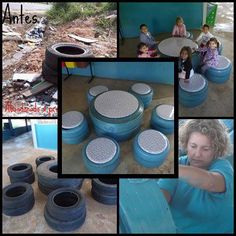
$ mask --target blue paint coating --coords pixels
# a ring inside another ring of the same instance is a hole
[[[158,83],[169,84],[174,85],[174,62],[92,62],[93,74],[97,77],[113,79],[129,80]],[[70,73],[73,74],[83,76],[91,76],[89,67],[84,68],[69,68]],[[62,69],[62,74],[67,74],[66,69]]]
[[[120,179],[119,183],[119,221],[119,225],[120,233],[170,233],[176,233],[176,228],[174,223],[172,217],[168,204],[158,185],[157,180],[153,179]]]
[[[131,93],[141,100],[144,106],[144,109],[148,108],[152,101],[153,95],[153,90],[151,90],[148,94],[142,95],[143,94],[139,94],[135,92],[131,89],[129,89],[130,94]]]
[[[70,129],[62,129],[62,139],[63,143],[70,144],[78,144],[82,142],[87,138],[89,134],[89,130],[87,121],[86,120],[84,116],[84,119],[82,123],[77,127]]]
[[[221,119],[221,121],[225,124],[228,129],[229,132],[233,130],[234,126],[234,122],[233,119]]]
[[[127,3],[121,2],[119,5],[119,18],[121,31],[124,38],[130,38],[139,36],[139,26],[143,23],[147,25],[151,34],[155,36],[160,33],[167,32],[172,32],[175,21],[177,16],[182,16],[187,30],[194,29],[200,29],[202,25],[203,13],[203,3],[197,2],[181,2],[176,3],[170,2],[155,3],[153,2]]]
[[[144,108],[142,103],[143,102],[139,101],[139,107],[135,113],[127,117],[123,118],[115,119],[111,118],[107,118],[101,115],[95,110],[94,105],[94,101],[96,100],[92,100],[89,110],[89,114],[92,122],[94,126],[95,133],[99,136],[108,136],[113,138],[118,141],[122,141],[127,140],[135,135],[139,132],[141,125],[143,117],[143,112]]]
[[[168,120],[164,119],[159,116],[158,115],[156,112],[156,107],[152,110],[151,121],[151,127],[165,134],[172,134],[174,131],[174,120]]]
[[[205,86],[202,90],[196,92],[192,92],[184,91],[179,85],[179,103],[184,106],[187,107],[194,107],[199,105],[203,103],[206,99],[208,95],[208,85],[207,80]]]
[[[138,141],[138,139],[139,133],[135,138],[133,142],[133,151],[135,160],[141,165],[147,168],[152,168],[161,166],[166,159],[169,153],[170,149],[170,145],[168,140],[167,138],[168,143],[166,149],[162,152],[159,154],[152,154],[145,151],[139,146]]]
[[[113,159],[105,163],[101,164],[95,163],[88,159],[87,155],[86,154],[86,149],[88,145],[92,140],[90,141],[83,147],[82,152],[82,156],[84,163],[85,167],[89,170],[89,172],[97,174],[109,174],[113,172],[118,166],[120,162],[120,148],[118,143],[113,139],[109,138],[110,139],[116,144],[117,150],[116,154],[114,155]]]
[[[208,70],[207,68],[206,74],[205,74],[208,80],[212,82],[220,84],[224,83],[228,80],[229,80],[232,67],[232,63],[228,63],[230,64],[226,67],[228,68],[223,69],[219,69],[212,67],[211,66]]]
[[[48,125],[42,124],[35,124],[35,128],[36,138],[38,148],[43,148],[48,149],[57,150],[57,139],[58,141],[57,134],[57,125],[52,125],[46,124]]]

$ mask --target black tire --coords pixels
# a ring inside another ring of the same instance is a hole
[[[95,200],[104,204],[111,205],[115,205],[117,201],[117,189],[118,179],[106,178],[100,178],[98,179],[92,179],[92,185],[91,194],[92,196]]]
[[[104,204],[109,205],[116,205],[117,201],[117,196],[115,195],[104,195],[100,193],[93,189],[92,188],[91,193],[93,198],[97,201]]]
[[[40,190],[44,189],[43,190],[42,193],[48,193],[59,188],[71,187],[76,189],[80,189],[82,185],[83,181],[83,179],[76,179],[58,178],[57,175],[57,161],[55,160],[51,160],[53,161],[49,161],[42,163],[39,167],[38,165],[37,172],[39,185],[41,186]]]
[[[54,84],[58,84],[58,74],[57,69],[55,70],[51,69],[46,63],[47,62],[43,61],[42,68],[42,75],[44,79]]]
[[[19,182],[23,182],[31,184],[34,183],[35,179],[35,175],[33,172],[31,175],[24,177],[19,178],[11,177],[10,175],[10,182],[13,183]]]
[[[77,229],[82,226],[85,221],[86,217],[86,210],[84,213],[81,217],[76,219],[72,221],[60,221],[53,218],[48,212],[46,208],[44,210],[44,216],[47,223],[51,228],[57,231],[62,232],[66,232],[73,231]]]
[[[45,206],[45,207],[50,215],[55,219],[60,221],[71,220],[82,217],[82,216],[86,210],[86,205],[84,196],[78,190],[70,188],[61,188],[56,190],[55,190],[49,194],[47,202]]]
[[[9,177],[18,178],[26,177],[32,174],[33,172],[32,165],[25,163],[19,163],[12,165],[7,168],[7,172],[9,176]]]
[[[56,43],[51,45],[46,48],[45,59],[47,65],[54,70],[57,71],[58,59],[61,58],[88,58],[93,57],[93,55],[90,50],[89,48],[81,46],[76,44],[70,43]]]
[[[3,202],[3,213],[7,215],[12,216],[21,215],[31,210],[34,205],[35,200],[34,195],[33,189],[30,184],[21,182],[17,182],[19,183],[14,183],[7,186],[3,189],[3,196],[2,194]]]
[[[117,193],[117,189],[118,179],[116,178],[99,178],[97,179],[92,179],[92,188],[96,190],[98,192],[105,195],[116,195]]]
[[[47,161],[54,160],[55,160],[55,157],[53,156],[41,156],[37,157],[35,161],[36,163],[37,168],[40,164],[41,164]]]

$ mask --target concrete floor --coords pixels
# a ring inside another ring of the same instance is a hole
[[[102,204],[96,201],[92,198],[90,193],[91,185],[91,180],[86,178],[80,191],[86,196],[87,210],[87,215],[85,223],[77,230],[71,233],[117,233],[117,207]],[[35,196],[35,204],[32,210],[25,214],[20,216],[11,217],[3,215],[2,221],[3,233],[60,233],[48,227],[43,215],[44,208],[47,198],[48,197],[39,191],[37,183],[37,175],[36,180],[32,185]],[[10,140],[3,143],[3,164],[2,168],[3,172],[2,175],[3,187],[10,184],[9,178],[7,172],[7,167],[15,163],[24,162],[32,164],[34,172],[36,167],[35,162],[36,157],[43,155],[50,155],[57,156],[57,152],[48,150],[38,149],[34,149],[32,139],[31,132],[27,133]]]
[[[233,91],[234,83],[234,65],[231,72],[230,79],[226,83],[222,84],[217,84],[210,82],[209,83],[208,93],[208,97],[206,101],[202,104],[194,108],[186,108],[179,104],[179,117],[202,117],[206,116],[213,117],[232,117],[234,109],[234,89]],[[222,55],[226,56],[227,58],[231,60],[232,64],[234,64],[233,55],[233,33],[212,32],[221,42],[223,46],[223,50]],[[124,40],[122,45],[120,41],[119,54],[120,57],[137,57],[136,46],[139,42],[139,38],[130,38]],[[161,33],[157,35],[156,40],[160,41],[166,38],[171,37],[171,33]],[[194,39],[200,34],[200,30],[190,30],[193,34]],[[161,55],[161,57],[166,57],[165,55]]]
[[[111,90],[118,89],[127,91],[128,89],[135,81],[121,80],[115,80],[99,78],[95,78],[92,83],[88,84],[89,78],[87,77],[72,76],[67,80],[63,82],[62,105],[62,109],[63,113],[73,110],[82,111],[88,120],[88,105],[86,95],[89,88],[98,85],[105,85]],[[114,172],[114,174],[174,174],[174,135],[167,135],[171,146],[171,150],[165,162],[158,168],[145,168],[139,165],[134,159],[132,151],[132,139],[120,143],[121,151],[121,161],[119,166]],[[85,174],[89,173],[85,168],[82,160],[81,149],[88,141],[88,140],[96,136],[90,124],[90,130],[91,132],[87,140],[80,144],[74,145],[62,144],[62,174]],[[150,119],[152,110],[157,104],[164,103],[173,104],[174,100],[173,96],[174,90],[173,86],[160,84],[148,83],[153,88],[154,92],[153,100],[149,108],[144,111],[144,120],[141,127],[142,130],[149,127]]]

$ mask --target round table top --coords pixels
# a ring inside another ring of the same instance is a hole
[[[231,63],[229,59],[224,56],[220,55],[218,57],[218,65],[215,67],[218,69],[222,69],[222,70],[227,68]]]
[[[200,74],[195,73],[192,77],[191,76],[188,83],[184,82],[184,80],[182,79],[180,79],[179,84],[182,89],[188,92],[196,92],[201,90],[205,87],[206,81],[204,77]]]
[[[86,148],[86,154],[89,160],[93,162],[98,164],[102,164],[108,162],[113,159],[117,151],[117,147],[113,140],[103,137],[98,137],[100,138],[96,138],[89,143]]]
[[[166,120],[174,120],[174,107],[173,105],[165,104],[160,104],[162,105],[158,105],[156,108],[156,112],[158,116],[159,115],[162,118]]]
[[[84,118],[83,114],[81,112],[75,111],[69,111],[71,112],[67,112],[62,115],[62,128],[66,129],[70,129],[74,128],[78,126],[83,122]]]
[[[124,118],[131,115],[136,112],[139,106],[139,102],[137,98],[132,94],[125,91],[117,90],[112,90],[103,93],[99,95],[95,98],[94,106],[96,111],[100,114],[108,118],[112,118],[115,119],[120,118]]]
[[[197,49],[198,47],[197,43],[196,43],[190,39],[185,38],[181,37],[173,37],[165,39],[159,43],[158,47],[160,52],[165,55],[172,57],[178,57],[180,56],[180,52],[181,50],[184,46],[188,46],[192,49],[193,48]]]
[[[150,93],[151,91],[151,87],[148,85],[144,83],[136,83],[132,85],[131,89],[138,94],[144,95]]]
[[[167,147],[168,143],[167,137],[160,132],[152,129],[148,129],[150,130],[146,130],[140,133],[138,137],[138,143],[141,148],[145,151],[151,154],[159,154],[163,152]]]

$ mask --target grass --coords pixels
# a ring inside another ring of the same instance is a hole
[[[93,2],[81,3],[83,2],[77,3],[62,2],[58,2],[53,4],[52,8],[47,12],[47,17],[52,21],[57,24],[65,23],[71,21],[75,19],[85,19],[86,17],[103,15],[112,10],[116,10],[116,3],[112,2]],[[100,23],[100,25],[106,25],[106,23]]]

